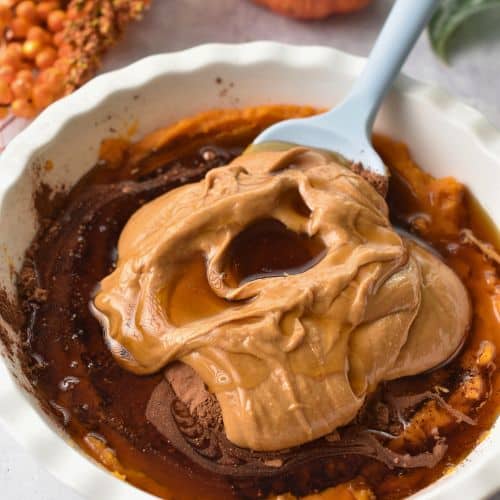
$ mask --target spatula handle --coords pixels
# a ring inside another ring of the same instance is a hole
[[[350,108],[345,110],[353,119],[360,120],[366,133],[370,134],[375,117],[383,99],[419,36],[439,3],[439,0],[397,0],[394,5],[372,50],[364,70],[354,85],[348,97],[339,107]]]

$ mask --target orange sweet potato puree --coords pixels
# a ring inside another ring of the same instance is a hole
[[[468,289],[473,307],[473,321],[468,340],[459,358],[463,363],[478,350],[482,341],[489,340],[496,346],[496,351],[500,353],[500,291],[499,264],[485,256],[483,252],[464,237],[463,229],[470,229],[473,234],[487,242],[498,251],[498,233],[488,216],[463,185],[451,177],[435,179],[413,162],[407,146],[382,136],[375,136],[374,145],[390,169],[392,175],[388,197],[390,211],[394,223],[408,227],[439,251],[445,261],[460,277]],[[488,432],[499,414],[500,402],[500,375],[498,369],[492,374],[490,396],[477,415],[477,425],[464,427],[461,432],[453,432],[446,459],[432,470],[418,469],[406,472],[402,478],[396,473],[389,474],[376,490],[378,496],[385,498],[399,498],[410,494],[429,484],[454,468]]]

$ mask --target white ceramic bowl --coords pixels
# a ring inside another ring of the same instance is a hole
[[[122,134],[135,127],[137,137],[179,119],[210,108],[243,106],[270,103],[289,103],[332,106],[344,96],[362,67],[365,60],[332,49],[319,47],[297,47],[265,42],[241,45],[205,45],[181,52],[150,57],[124,69],[98,77],[72,95],[51,106],[9,145],[0,158],[0,285],[10,293],[14,291],[12,268],[19,269],[23,255],[37,228],[32,194],[40,179],[52,186],[61,185],[70,186],[94,164],[101,139],[109,137],[114,129]],[[402,76],[385,103],[376,123],[376,130],[407,143],[418,163],[435,176],[453,175],[466,184],[481,202],[496,224],[500,227],[500,134],[477,112],[459,103],[440,90]],[[28,448],[58,478],[88,498],[125,499],[150,497],[114,477],[73,447],[67,437],[62,436],[39,410],[35,401],[22,387],[27,384],[15,360],[9,360],[5,353],[0,363],[0,419],[13,436]],[[491,433],[455,471],[419,493],[418,499],[480,499],[500,489],[500,426],[497,422]],[[47,173],[38,167],[50,159],[56,167]]]

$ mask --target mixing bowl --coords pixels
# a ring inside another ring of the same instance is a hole
[[[12,141],[0,157],[0,299],[2,303],[0,321],[0,422],[58,478],[89,498],[123,499],[144,498],[148,495],[113,476],[80,452],[40,409],[20,368],[16,348],[17,337],[8,325],[8,306],[15,291],[15,271],[19,269],[25,252],[38,226],[33,196],[42,182],[56,189],[70,187],[95,164],[101,139],[117,135],[135,138],[187,116],[209,109],[276,103],[306,104],[323,107],[333,106],[346,94],[353,80],[363,67],[364,59],[324,47],[301,47],[264,42],[240,45],[206,45],[180,52],[149,57],[118,71],[99,76],[79,90],[48,108],[24,131]],[[415,160],[434,176],[452,175],[467,185],[489,214],[496,225],[500,227],[500,134],[477,112],[458,102],[439,89],[401,76],[385,102],[375,125],[375,130],[407,143]],[[465,460],[449,474],[416,495],[418,499],[482,498],[500,489],[500,427],[499,422]]]

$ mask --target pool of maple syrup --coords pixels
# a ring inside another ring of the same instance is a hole
[[[131,214],[146,202],[179,185],[199,180],[209,169],[225,164],[240,153],[260,130],[253,126],[251,134],[233,135],[232,141],[208,140],[192,149],[182,146],[180,154],[170,153],[170,159],[142,177],[100,164],[79,182],[58,206],[27,254],[25,271],[36,276],[37,286],[48,291],[47,301],[39,301],[32,298],[21,282],[20,293],[26,317],[24,340],[27,373],[44,408],[85,451],[99,460],[121,477],[152,493],[165,498],[196,499],[254,498],[291,491],[299,496],[328,487],[352,476],[361,475],[380,499],[402,498],[431,483],[467,454],[496,418],[500,404],[500,382],[497,371],[493,377],[490,397],[478,413],[476,426],[458,425],[448,437],[449,447],[445,459],[433,469],[391,470],[369,459],[348,457],[334,467],[326,461],[319,461],[314,469],[300,470],[283,477],[242,479],[214,475],[193,463],[174,448],[145,418],[145,410],[152,391],[162,379],[162,375],[137,376],[119,367],[105,345],[100,327],[88,308],[97,283],[114,268],[118,236]],[[269,219],[256,222],[235,238],[229,249],[226,262],[228,279],[236,286],[251,280],[302,272],[321,258],[325,248],[321,242],[290,231],[278,221]],[[488,339],[500,346],[499,318],[500,290],[497,265],[485,258],[478,249],[462,241],[457,234],[450,232],[443,236],[432,235],[425,239],[459,275],[469,290],[474,309],[473,325],[465,349],[477,349],[481,340]],[[168,305],[175,323],[181,325],[231,306],[208,291],[204,258],[200,255],[182,273]],[[433,213],[400,173],[394,173],[388,198],[393,222],[410,230],[415,216],[430,218],[439,227],[439,214]],[[452,386],[459,369],[458,357],[452,364],[431,373],[394,382],[398,389],[412,393],[432,389],[435,385]],[[468,198],[464,205],[464,224],[487,241],[497,241],[494,229]],[[398,159],[392,156],[390,143],[379,141],[378,147],[389,167]],[[298,210],[307,216],[307,207],[299,206]],[[194,293],[199,298],[198,303],[189,300]]]
[[[254,222],[234,238],[230,245],[226,259],[225,280],[229,286],[240,286],[248,282],[258,279],[298,274],[306,271],[315,265],[321,259],[325,252],[325,245],[319,238],[297,233],[289,229],[281,222],[275,219],[265,219]]]
[[[225,283],[231,287],[238,287],[253,280],[290,275],[304,272],[316,264],[325,253],[325,246],[319,238],[311,238],[304,234],[299,234],[289,229],[281,222],[275,219],[263,219],[254,222],[234,238],[226,252],[223,273]],[[195,254],[179,267],[177,276],[170,290],[165,290],[160,298],[170,322],[177,327],[215,315],[229,308],[238,306],[241,302],[226,300],[218,296],[211,288],[208,282],[206,257],[201,254]]]

